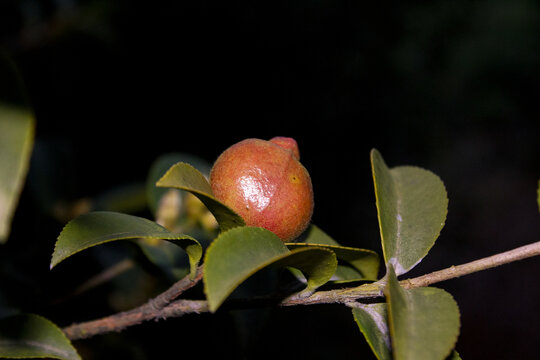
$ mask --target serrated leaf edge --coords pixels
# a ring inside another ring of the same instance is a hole
[[[156,239],[174,242],[174,240],[192,240],[195,246],[197,244],[201,246],[199,242],[194,238],[188,235],[182,234],[177,234],[170,232],[165,228],[162,227],[164,231],[163,235],[171,234],[168,236],[159,236],[137,235],[136,233],[120,232],[98,237],[98,238],[104,238],[105,240],[98,240],[97,242],[81,248],[76,251],[71,253],[67,256],[62,255],[60,258],[55,260],[55,254],[59,253],[58,247],[60,238],[65,231],[73,224],[74,218],[64,226],[58,237],[54,247],[53,253],[51,257],[50,270],[51,270],[60,263],[70,257],[78,253],[90,248],[111,242],[121,240],[150,239]],[[137,218],[160,227],[162,226],[147,219],[140,217]],[[119,236],[122,234],[128,234],[131,236]],[[112,235],[113,239],[106,239]],[[199,262],[202,256],[202,252],[201,255],[197,262]]]

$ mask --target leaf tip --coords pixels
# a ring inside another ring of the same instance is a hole
[[[169,187],[169,185],[166,181],[166,180],[171,172],[178,167],[179,164],[182,164],[182,162],[178,162],[169,167],[169,169],[156,181],[155,186],[158,187]]]
[[[51,270],[57,266],[63,259],[61,259],[55,254],[57,253],[53,253],[49,267],[49,270]]]
[[[55,248],[51,257],[51,260],[49,266],[49,270],[51,270],[61,261],[58,259],[57,248],[55,244]]]

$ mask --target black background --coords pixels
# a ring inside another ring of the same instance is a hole
[[[44,313],[61,325],[108,314],[105,288],[62,308],[45,305],[64,286],[71,286],[97,272],[94,262],[70,277],[47,270],[55,239],[64,225],[39,208],[43,198],[68,201],[94,196],[121,184],[144,181],[151,163],[161,154],[173,151],[193,153],[211,162],[228,146],[247,137],[292,136],[299,142],[302,162],[312,175],[316,203],[313,221],[343,244],[374,249],[381,254],[368,151],[377,147],[389,166],[416,165],[432,170],[444,180],[450,200],[446,226],[428,257],[411,272],[412,276],[462,263],[539,240],[540,229],[536,196],[539,172],[540,3],[532,1],[454,1],[365,3],[348,1],[166,2],[116,1],[3,1],[0,6],[0,45],[18,68],[36,117],[36,143],[31,168],[9,243],[0,248],[2,277],[0,301],[24,310]],[[540,292],[538,285],[539,259],[531,259],[436,285],[452,293],[461,309],[461,333],[456,347],[463,359],[537,359]],[[229,314],[191,316],[142,325],[120,333],[74,343],[87,358],[155,358],[158,351],[179,357],[217,352],[224,358],[242,358]],[[347,309],[330,305],[275,310],[247,358],[360,358],[371,354]],[[49,183],[39,183],[45,171]]]

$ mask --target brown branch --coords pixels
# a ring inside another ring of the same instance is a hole
[[[203,267],[202,265],[197,268],[194,278],[193,279],[188,275],[174,284],[167,290],[148,302],[145,306],[147,306],[151,309],[156,311],[160,310],[166,306],[172,301],[179,297],[182,293],[194,286],[202,279],[203,275]]]
[[[452,266],[446,269],[433,272],[428,274],[399,282],[404,288],[411,288],[427,286],[431,284],[459,277],[495,267],[512,262],[535,256],[540,255],[540,241],[534,243],[519,247],[515,249],[484,258],[461,265],[456,266]]]
[[[188,275],[174,284],[167,290],[143,305],[134,309],[91,321],[75,324],[64,328],[63,330],[67,337],[73,340],[91,337],[95,335],[109,332],[120,331],[130,326],[136,325],[151,319],[158,319],[173,316],[179,316],[184,313],[193,312],[198,312],[198,308],[193,301],[190,304],[191,308],[189,311],[181,301],[173,307],[165,309],[168,305],[173,305],[173,301],[184,292],[197,284],[202,279],[203,271],[203,267],[199,266],[193,279]]]
[[[470,274],[512,262],[535,256],[540,255],[540,241],[534,243],[488,257],[460,265],[451,267],[414,278],[400,281],[400,285],[407,289],[426,286],[436,283]],[[319,291],[306,298],[296,295],[292,296],[280,304],[284,306],[320,304],[327,303],[340,303],[348,305],[354,304],[357,300],[382,297],[385,283],[384,280],[373,283],[360,286],[355,288],[351,288],[328,291]]]
[[[200,281],[202,277],[202,267],[199,267],[195,278],[192,282],[189,277],[182,279],[165,292],[142,306],[135,309],[96,320],[72,325],[63,330],[71,340],[86,338],[103,333],[122,330],[127,327],[138,324],[151,319],[162,319],[170,317],[179,317],[186,314],[208,312],[209,310],[207,302],[203,300],[180,300],[174,301],[180,294]],[[400,281],[401,285],[406,288],[420,287],[447,280],[534,256],[540,255],[540,241],[532,244],[527,245],[502,253],[457,266],[452,266],[448,268],[418,277]],[[281,301],[255,301],[250,305],[250,299],[239,302],[243,307],[258,306],[272,303],[281,306],[309,305],[318,304],[344,304],[353,308],[361,299],[370,299],[382,297],[385,284],[384,280],[364,285],[358,287],[316,292],[308,296],[302,293],[293,295]],[[224,303],[223,307],[236,307],[234,301]]]

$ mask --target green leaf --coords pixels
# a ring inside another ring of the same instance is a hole
[[[332,245],[341,246],[341,244],[339,243],[320,228],[312,223],[305,232],[301,236],[298,240],[298,242],[311,244],[315,244]]]
[[[353,315],[356,322],[378,360],[392,360],[391,349],[390,335],[387,320],[387,305],[384,303],[376,303],[372,304],[358,304],[358,307],[353,309]]]
[[[168,153],[160,156],[151,164],[146,183],[146,191],[149,208],[155,216],[161,199],[169,190],[164,188],[156,187],[156,182],[165,175],[168,170],[175,164],[181,162],[188,163],[194,165],[197,169],[201,169],[202,176],[208,176],[211,166],[204,160],[191,154],[181,153]]]
[[[378,254],[370,250],[342,246],[317,226],[312,224],[298,242],[285,244],[291,249],[308,246],[318,246],[335,252],[338,259],[348,264],[338,264],[338,268],[333,278],[335,280],[377,280],[380,262]]]
[[[446,359],[447,360],[461,360],[461,358],[459,354],[455,349]]]
[[[379,224],[385,263],[391,263],[398,275],[406,273],[419,263],[428,252],[438,237],[446,219],[448,202],[447,195],[444,185],[438,176],[427,170],[416,167],[404,166],[389,169],[378,151],[373,149],[371,153],[372,170],[374,183]]]
[[[209,305],[210,311],[215,312],[227,297],[242,283],[255,273],[268,266],[287,267],[294,267],[299,269],[307,278],[306,294],[311,292],[328,281],[336,270],[337,260],[333,252],[319,248],[304,248],[290,251],[275,234],[262,228],[254,227],[238,227],[222,233],[209,247],[206,253],[204,262],[205,268],[203,280],[204,288]]]
[[[350,264],[353,268],[357,270],[358,277],[354,278],[360,280],[377,280],[379,261],[378,255],[374,252],[370,250],[332,245],[319,244],[299,243],[286,243],[286,246],[291,250],[303,248],[322,248],[334,252],[338,259],[345,261]],[[352,280],[347,278],[343,278],[339,280]]]
[[[442,289],[428,287],[405,289],[400,286],[392,266],[389,264],[387,284],[385,290],[388,306],[388,311],[394,358],[398,360],[411,359],[438,360],[443,359],[450,354],[457,340],[460,324],[460,316],[458,307],[452,296]]]
[[[198,241],[189,236],[171,232],[156,223],[143,218],[120,213],[102,211],[88,213],[80,216],[69,222],[61,232],[56,243],[51,262],[51,269],[65,259],[81,251],[94,246],[118,240],[155,239],[167,240],[182,247],[186,252],[190,260],[191,273],[193,276],[202,255],[202,248]]]
[[[171,279],[176,280],[183,278],[189,273],[190,269],[189,257],[187,255],[179,246],[167,241],[155,241],[155,239],[138,239],[137,243],[142,252],[150,262],[156,266]]]
[[[21,314],[0,320],[0,358],[50,358],[68,360],[80,359],[78,353],[64,334],[56,325],[43,317],[31,314]]]
[[[181,162],[173,165],[161,179],[155,184],[159,187],[170,187],[188,191],[198,197],[206,206],[216,219],[222,232],[238,226],[244,226],[245,223],[241,216],[237,214],[227,206],[215,198],[209,183],[202,173],[189,164]]]
[[[0,243],[6,242],[10,232],[11,222],[24,182],[28,168],[33,144],[35,123],[33,114],[27,109],[13,107],[6,104],[0,103],[0,212]]]

